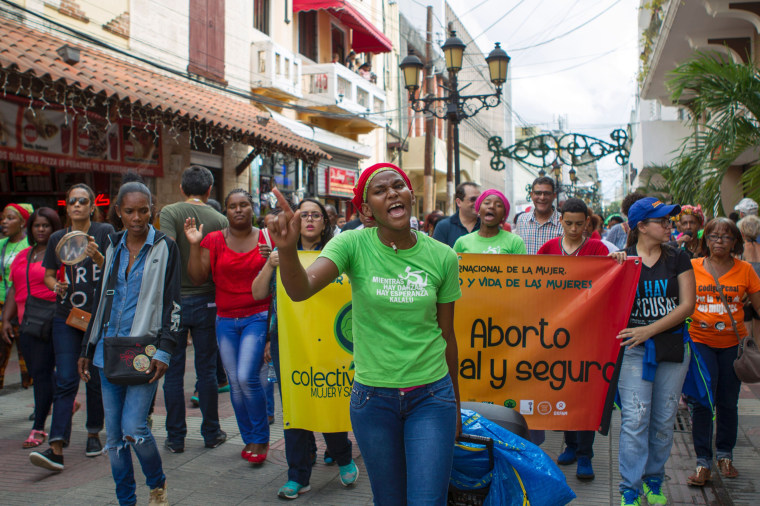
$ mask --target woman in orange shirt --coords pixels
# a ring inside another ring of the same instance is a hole
[[[743,251],[743,240],[739,230],[732,220],[725,218],[716,218],[707,223],[702,240],[703,258],[692,259],[696,280],[697,301],[690,330],[690,334],[710,373],[712,393],[716,407],[717,428],[715,441],[718,469],[722,477],[731,479],[739,475],[732,462],[732,451],[736,443],[738,426],[738,400],[741,383],[733,370],[733,363],[737,356],[739,339],[748,335],[744,324],[743,299],[747,293],[754,307],[760,307],[760,279],[750,264],[737,258]],[[697,461],[696,473],[688,478],[689,485],[702,486],[711,479],[713,432],[712,412],[698,403],[692,403],[692,433]],[[732,313],[726,311],[726,303]]]

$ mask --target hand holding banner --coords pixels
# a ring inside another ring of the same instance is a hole
[[[525,416],[531,429],[567,430],[596,430],[599,426],[604,400],[620,348],[616,335],[627,324],[641,267],[639,260],[629,260],[620,266],[611,258],[519,255],[485,255],[463,254],[460,259],[460,279],[463,295],[456,305],[455,322],[460,364],[459,387],[462,401],[490,402],[515,408]]]

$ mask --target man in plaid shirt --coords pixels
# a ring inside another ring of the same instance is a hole
[[[543,176],[534,180],[532,185],[531,198],[534,208],[529,212],[523,213],[518,219],[516,232],[525,242],[527,254],[535,255],[542,245],[550,240],[563,235],[563,231],[559,214],[552,205],[556,196],[555,183],[553,179],[547,176]]]

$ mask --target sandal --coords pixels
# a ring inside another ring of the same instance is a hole
[[[32,430],[29,435],[27,439],[23,442],[22,447],[26,449],[30,448],[34,448],[40,445],[44,442],[48,435],[48,434],[41,430]],[[41,436],[41,440],[37,438]]]

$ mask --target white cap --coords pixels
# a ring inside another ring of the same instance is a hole
[[[758,203],[753,200],[749,198],[743,198],[734,208],[735,211],[742,213],[746,215],[758,215]]]

